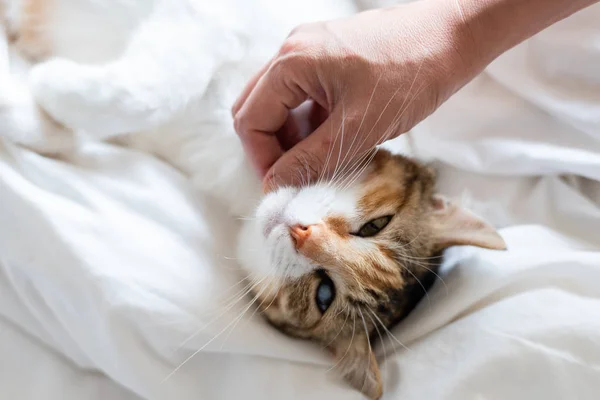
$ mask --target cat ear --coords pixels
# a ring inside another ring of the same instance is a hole
[[[484,220],[471,212],[451,202],[441,195],[433,195],[432,200],[431,222],[433,225],[433,230],[439,250],[458,245],[470,245],[488,249],[499,250],[506,250],[506,244],[494,227]]]
[[[336,368],[350,385],[361,392],[370,399],[375,400],[380,398],[383,390],[380,372],[375,356],[370,347],[367,336],[364,335],[360,337],[354,337],[353,341],[347,338],[338,340],[328,347],[333,353],[336,360]]]

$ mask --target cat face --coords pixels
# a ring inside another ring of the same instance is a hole
[[[371,346],[371,340],[399,321],[418,303],[434,280],[441,252],[449,246],[466,244],[495,249],[505,249],[504,242],[491,226],[467,211],[449,203],[434,193],[435,178],[431,170],[411,160],[379,150],[366,170],[360,175],[335,184],[322,183],[301,188],[283,188],[266,196],[257,210],[256,219],[248,222],[242,232],[239,252],[243,265],[256,285],[253,292],[262,311],[270,323],[288,335],[316,341],[329,350],[337,360],[336,367],[351,384],[371,398],[378,398],[382,392],[380,374]]]

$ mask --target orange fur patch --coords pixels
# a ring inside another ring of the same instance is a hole
[[[399,275],[391,272],[377,264],[370,263],[367,265],[356,269],[356,273],[361,280],[363,287],[374,289],[383,289],[393,287],[398,287],[403,281]]]
[[[405,184],[407,174],[404,163],[399,159],[392,156],[389,153],[380,151],[373,160],[373,166],[367,176],[363,185],[362,194],[358,202],[358,206],[361,212],[364,217],[371,217],[384,209],[388,211],[392,210],[397,211],[406,201],[406,197],[409,193],[408,189]]]
[[[377,185],[369,185],[366,189],[366,191],[359,201],[359,207],[363,216],[371,216],[376,214],[378,210],[390,208],[396,209],[400,205],[402,198],[402,193],[399,191],[391,190],[383,184]]]
[[[340,236],[346,235],[349,231],[350,226],[346,219],[340,216],[331,216],[324,219],[325,223],[331,231],[336,233]]]

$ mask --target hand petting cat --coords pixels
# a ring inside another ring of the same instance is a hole
[[[334,167],[355,165],[379,144],[406,132],[432,113],[453,94],[472,79],[500,54],[557,21],[599,0],[425,0],[404,5],[364,12],[346,19],[302,25],[293,30],[276,55],[251,79],[233,107],[235,125],[249,158],[263,180],[266,191],[281,184],[297,184],[298,170],[310,172],[310,178],[331,177]],[[308,100],[308,113],[295,111]]]

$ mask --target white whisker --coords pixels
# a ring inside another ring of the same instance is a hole
[[[367,366],[366,371],[370,371],[368,367],[370,363],[370,356],[372,352],[368,329],[362,311],[359,307],[358,311],[360,314],[365,332],[369,351],[367,354]],[[363,380],[363,385],[360,390],[363,390],[366,383],[367,378],[368,374],[366,373],[365,372],[364,382]]]
[[[351,339],[350,343],[347,348],[343,356],[330,368],[325,372],[328,372],[330,371],[339,365],[344,359],[347,355],[353,343],[354,335],[355,335],[356,321],[356,316],[353,312],[352,317],[353,315],[353,327]]]
[[[376,323],[373,319],[369,313],[370,312],[374,312],[367,308],[366,310],[367,312],[368,310],[367,315],[373,324],[374,327],[379,337],[381,345],[383,349],[384,355],[384,359],[387,360],[388,356],[387,358],[386,346],[382,336],[378,327]]]
[[[396,338],[389,330],[377,315],[375,312],[371,311],[371,312],[373,316],[380,324],[384,330],[388,335],[388,336],[401,346],[406,350],[409,351],[413,351],[405,345]]]

